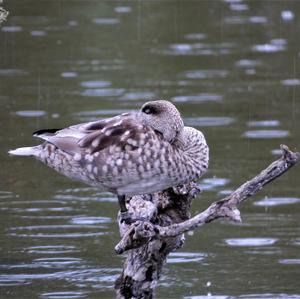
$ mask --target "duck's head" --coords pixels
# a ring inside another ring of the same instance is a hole
[[[164,139],[170,142],[173,142],[181,131],[183,130],[184,126],[183,121],[179,112],[175,106],[171,102],[163,100],[158,100],[156,101],[151,101],[144,104],[140,110],[142,118],[144,124],[151,127],[156,131],[157,131],[163,135]]]

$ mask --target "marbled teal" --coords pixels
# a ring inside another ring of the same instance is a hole
[[[202,132],[194,128],[185,126],[179,112],[171,102],[162,100],[146,102],[140,111],[122,114],[114,117],[71,126],[63,129],[40,130],[33,134],[46,141],[38,146],[19,148],[8,152],[12,155],[33,156],[50,167],[70,178],[82,181],[90,185],[95,186],[104,191],[109,191],[118,195],[122,212],[126,212],[124,200],[125,196],[152,193],[200,178],[207,171],[209,158],[209,150]]]

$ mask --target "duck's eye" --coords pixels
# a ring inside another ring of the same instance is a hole
[[[154,107],[150,106],[145,106],[142,110],[143,113],[148,114],[157,114],[158,112]]]

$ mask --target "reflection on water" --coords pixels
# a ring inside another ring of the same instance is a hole
[[[209,293],[208,295],[190,296],[184,297],[184,299],[299,299],[300,297],[299,295],[280,294],[272,294],[268,293],[264,294],[249,294],[238,296],[233,296],[217,295],[213,295]]]
[[[235,48],[235,45],[230,43],[211,44],[203,43],[195,43],[187,44],[189,43],[184,43],[182,44],[173,44],[169,45],[166,49],[152,49],[152,53],[161,55],[174,56],[213,56],[226,55],[231,53],[232,52],[232,48]]]
[[[93,23],[95,23],[97,25],[115,25],[119,23],[120,22],[119,19],[115,18],[95,18],[97,19],[93,19]]]
[[[283,130],[254,130],[252,131],[246,131],[244,134],[245,137],[248,138],[283,138],[289,136],[289,131]]]
[[[38,30],[34,30],[30,32],[31,35],[37,37],[41,37],[46,35],[48,33],[46,31]]]
[[[280,265],[281,264],[292,265],[299,265],[300,263],[300,258],[296,259],[283,259],[279,260]]]
[[[4,32],[21,32],[23,30],[21,26],[4,26],[0,29]]]
[[[190,95],[176,96],[172,98],[172,100],[174,103],[187,102],[187,103],[192,102],[197,102],[195,103],[204,102],[211,102],[209,101],[217,102],[222,100],[222,96],[217,94],[209,93],[199,93],[201,94]]]
[[[65,78],[74,78],[78,76],[78,73],[76,72],[65,72],[61,73],[61,76]]]
[[[72,299],[83,298],[87,298],[88,294],[88,292],[79,292],[69,291],[65,291],[63,292],[55,292],[45,293],[41,294],[41,298],[50,299]]]
[[[299,149],[300,108],[299,104],[300,34],[299,19],[297,13],[300,9],[300,1],[246,1],[227,0],[221,1],[138,1],[117,2],[111,1],[25,1],[9,0],[2,5],[11,13],[0,29],[0,113],[2,132],[0,203],[0,298],[114,298],[113,283],[120,273],[123,257],[114,255],[114,246],[120,240],[116,218],[118,208],[116,196],[69,180],[31,159],[9,158],[5,151],[16,146],[36,144],[30,133],[43,128],[57,128],[76,123],[109,117],[139,108],[146,101],[159,98],[172,100],[182,112],[186,124],[201,129],[207,137],[210,148],[210,165],[208,174],[198,182],[203,194],[193,202],[192,214],[204,210],[208,204],[231,193],[234,188],[247,180],[280,154],[279,145],[286,142],[292,149]],[[291,299],[300,298],[299,281],[299,215],[300,211],[299,168],[295,167],[286,175],[267,187],[263,193],[241,207],[243,223],[233,225],[224,220],[216,222],[188,235],[185,246],[169,256],[158,290],[158,298],[280,298]]]
[[[277,240],[278,239],[268,238],[237,238],[235,239],[229,239],[225,240],[226,244],[227,244],[230,246],[242,246],[240,247],[247,246],[254,246],[254,247],[258,246],[262,246],[273,245]]]
[[[61,245],[43,245],[41,246],[31,246],[26,249],[27,252],[31,254],[53,254],[60,254],[73,253],[77,251],[75,246]]]
[[[203,260],[207,255],[208,254],[197,252],[194,253],[190,252],[172,252],[167,259],[167,263],[175,264],[180,263],[190,263],[199,262]]]
[[[187,126],[201,127],[212,126],[224,126],[232,124],[235,120],[233,118],[229,117],[187,117],[189,118],[184,118],[184,121]]]
[[[262,44],[254,45],[252,48],[253,51],[265,53],[272,53],[282,51],[286,50],[285,49],[285,45],[284,43],[282,44],[272,43],[268,43],[266,44]]]
[[[282,85],[287,86],[296,86],[300,85],[300,80],[295,78],[290,78],[292,79],[286,79],[281,81]]]
[[[46,111],[38,110],[27,110],[25,111],[16,111],[15,114],[19,116],[26,117],[40,117],[46,115]]]
[[[96,80],[98,81],[88,81],[82,82],[79,84],[83,87],[90,88],[100,88],[107,87],[111,85],[111,82],[107,81],[102,81]]]
[[[82,96],[95,97],[114,97],[122,95],[124,93],[124,89],[116,88],[117,89],[109,88],[102,88],[100,89],[96,88],[94,89],[87,89],[82,92],[81,93]]]
[[[259,206],[277,206],[291,204],[299,203],[300,202],[300,198],[279,197],[275,198],[271,198],[267,197],[267,198],[261,200],[254,203],[254,205]]]
[[[262,16],[231,16],[225,18],[224,22],[230,25],[251,24],[264,24],[268,21],[266,17]]]
[[[249,127],[276,127],[280,125],[280,122],[277,120],[264,120],[260,121],[249,121],[248,124]]]
[[[185,73],[185,77],[191,79],[206,79],[219,78],[223,78],[228,76],[229,72],[226,70],[217,70],[213,69],[215,70],[197,70],[189,71]]]

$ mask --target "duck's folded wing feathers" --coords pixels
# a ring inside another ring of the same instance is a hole
[[[56,129],[40,130],[35,132],[34,136],[42,139],[57,146],[60,149],[70,154],[74,154],[79,152],[86,151],[91,154],[113,145],[117,145],[124,149],[126,145],[130,145],[131,149],[136,148],[139,139],[147,128],[140,124],[132,114],[126,114],[115,117],[82,124],[74,125],[64,129]]]
[[[131,118],[124,118],[117,121],[110,122],[104,127],[101,130],[97,130],[88,134],[81,139],[78,143],[80,147],[85,148],[88,152],[92,154],[98,151],[104,150],[106,148],[114,145],[120,147],[123,151],[127,145],[133,150],[137,148],[139,138],[145,133],[146,128]]]

